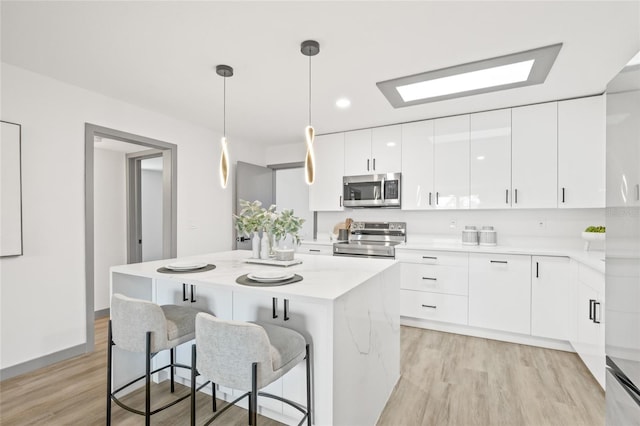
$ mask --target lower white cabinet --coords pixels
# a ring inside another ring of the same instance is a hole
[[[467,314],[468,306],[468,297],[456,295],[401,289],[400,305],[401,309],[401,315],[414,318],[433,320],[466,325],[468,322]]]
[[[532,279],[531,288],[531,334],[535,336],[563,340],[571,340],[573,336],[575,327],[571,327],[575,322],[575,302],[572,298],[572,283],[570,271],[570,259],[566,257],[533,256],[531,260],[532,269],[531,274]]]
[[[333,255],[333,246],[330,244],[316,244],[312,242],[302,242],[300,246],[296,250],[298,253],[316,255]]]
[[[469,256],[469,325],[472,326],[517,333],[530,334],[531,330],[531,280],[530,276],[531,257],[526,255],[478,254],[472,252]]]
[[[603,274],[583,265],[577,265],[577,335],[575,341],[571,342],[574,348],[588,368],[604,389],[605,382],[605,352],[604,299],[605,291]]]

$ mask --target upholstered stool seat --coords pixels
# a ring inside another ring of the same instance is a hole
[[[258,323],[222,320],[205,313],[199,313],[196,318],[196,344],[192,348],[192,411],[191,424],[195,426],[195,377],[199,374],[214,382],[246,393],[225,407],[204,424],[209,424],[228,408],[246,396],[249,396],[249,424],[256,426],[257,399],[258,395],[277,399],[294,407],[304,414],[301,424],[306,420],[311,426],[310,370],[309,347],[304,337],[296,331],[287,328],[266,323]],[[307,406],[303,407],[295,402],[258,391],[283,376],[303,360],[306,360],[307,380]]]
[[[150,424],[150,416],[187,398],[188,394],[163,406],[152,411],[150,401],[150,385],[151,375],[165,369],[170,368],[171,392],[175,389],[174,367],[190,369],[190,366],[176,363],[175,359],[174,348],[179,345],[195,338],[195,323],[196,317],[202,310],[189,306],[167,305],[161,306],[146,300],[130,298],[120,294],[114,294],[111,303],[111,318],[109,322],[107,384],[108,388],[107,403],[107,425],[111,422],[111,400],[123,408],[137,414],[144,415],[146,424]],[[113,391],[111,372],[113,360],[112,349],[114,345],[121,349],[131,352],[145,352],[146,369],[145,374]],[[128,406],[117,398],[116,394],[142,379],[146,379],[145,384],[145,410],[141,411]],[[151,372],[151,360],[159,351],[170,350],[170,363]]]

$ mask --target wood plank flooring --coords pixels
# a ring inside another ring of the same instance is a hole
[[[378,426],[397,425],[532,425],[604,425],[604,393],[576,354],[402,326],[401,377],[378,422]],[[4,426],[23,425],[104,425],[105,419],[106,319],[96,320],[96,351],[17,377],[0,382],[0,424]],[[151,417],[154,425],[189,425],[188,402],[184,402]],[[139,425],[144,423],[141,417],[125,411],[113,404],[113,425]],[[246,425],[246,411],[233,407],[215,424],[230,425]],[[210,411],[210,397],[203,394],[198,399],[199,426]],[[164,383],[153,387],[152,401],[162,403],[169,392]],[[132,402],[142,407],[143,396],[140,391],[130,396]],[[260,416],[258,423],[267,426],[278,425],[274,421]],[[189,389],[178,387],[176,395],[184,394]]]

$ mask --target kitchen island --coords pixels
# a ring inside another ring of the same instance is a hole
[[[153,301],[159,304],[185,304],[207,310],[222,318],[246,321],[263,321],[294,329],[302,333],[311,345],[313,423],[319,425],[374,425],[399,377],[400,355],[399,292],[400,269],[395,260],[303,255],[296,256],[304,262],[285,269],[303,277],[302,281],[282,286],[246,286],[235,283],[238,277],[248,273],[281,267],[246,263],[252,253],[245,251],[231,251],[178,259],[204,262],[216,265],[214,270],[191,273],[161,273],[156,270],[174,260],[166,260],[111,267],[111,292]],[[269,387],[264,391],[305,404],[305,371],[302,363]],[[118,386],[143,371],[143,356],[118,351],[115,346],[114,385]],[[300,413],[276,400],[263,398],[258,401],[260,414],[288,424],[298,424]],[[177,360],[189,365],[191,343],[186,343],[177,349]],[[219,388],[218,396],[228,400],[239,393],[231,389]],[[189,373],[178,368],[178,382],[188,385]],[[159,365],[169,358],[162,353],[155,362]],[[162,373],[155,380],[167,379]]]

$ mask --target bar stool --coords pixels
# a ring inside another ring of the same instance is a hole
[[[145,425],[149,425],[151,416],[188,398],[189,394],[176,399],[157,409],[151,410],[150,391],[151,375],[170,367],[171,393],[175,390],[174,367],[192,369],[189,366],[175,362],[175,347],[195,338],[195,316],[202,311],[193,307],[172,305],[161,306],[149,301],[131,298],[120,294],[113,294],[111,302],[111,317],[108,328],[107,361],[107,408],[106,421],[107,425],[111,425],[111,401],[131,412],[145,417]],[[112,391],[112,349],[113,345],[130,352],[145,352],[145,374]],[[117,398],[115,394],[145,378],[145,411],[137,410],[125,404]],[[151,372],[151,360],[158,352],[170,349],[170,363]],[[215,412],[215,385],[212,385],[214,390],[213,397]]]
[[[291,329],[270,324],[222,320],[206,313],[199,313],[196,318],[196,344],[192,346],[191,401],[191,425],[195,426],[196,418],[195,400],[196,392],[196,376],[201,374],[206,378],[221,385],[246,392],[211,417],[203,424],[207,426],[233,405],[245,397],[249,396],[249,425],[256,426],[257,414],[257,395],[276,399],[287,404],[304,414],[299,424],[311,425],[311,393],[309,345],[301,334]],[[258,391],[278,379],[302,361],[306,359],[306,407],[285,398]]]

